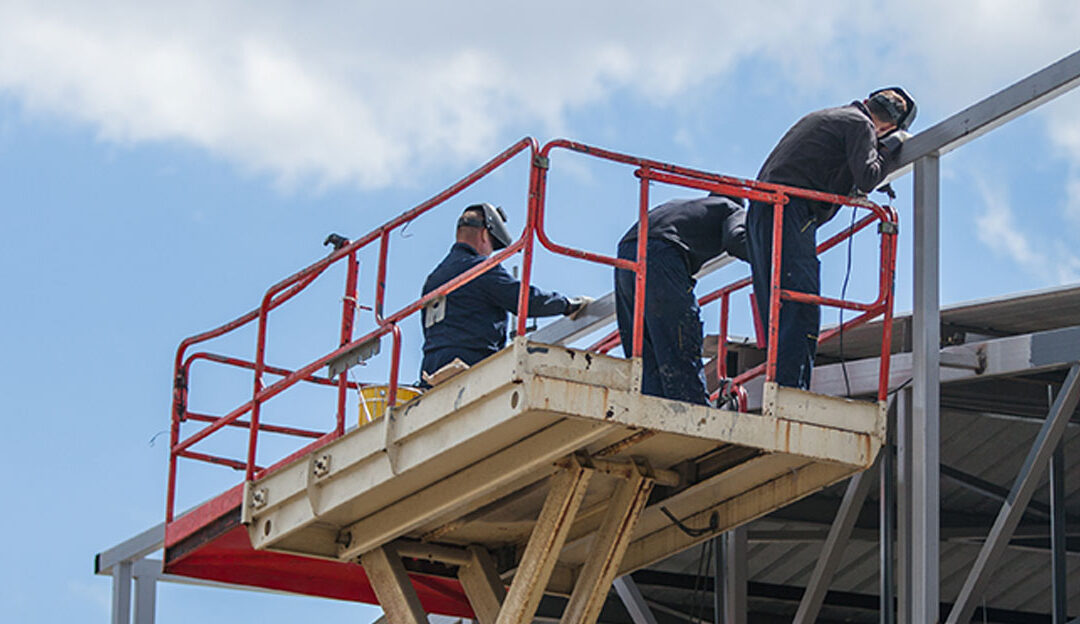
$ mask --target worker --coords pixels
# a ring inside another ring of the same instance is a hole
[[[702,362],[703,332],[699,306],[694,292],[695,276],[705,262],[725,252],[743,260],[747,260],[745,223],[746,213],[741,199],[715,195],[700,198],[673,200],[653,208],[648,215],[646,284],[644,318],[642,393],[700,404],[708,404],[708,395]],[[632,354],[636,276],[632,270],[615,269],[615,286],[617,322],[624,353],[628,358]],[[617,252],[619,258],[633,260],[637,259],[638,227],[636,222],[619,241]]]
[[[757,177],[761,181],[781,184],[841,195],[866,194],[874,190],[896,165],[898,153],[916,113],[915,101],[899,86],[874,91],[864,100],[807,114],[787,131],[765,161]],[[820,267],[816,255],[816,230],[838,212],[838,205],[791,196],[783,209],[780,288],[820,295]],[[819,305],[784,300],[780,309],[776,381],[779,385],[808,389],[816,350],[820,323]],[[771,272],[773,205],[752,200],[747,218],[748,244],[756,301],[763,328],[768,328]]]
[[[506,345],[508,314],[517,312],[520,283],[500,265],[495,265],[484,273],[446,295],[442,310],[432,304],[425,308],[423,323],[424,341],[421,380],[457,358],[470,366],[502,349]],[[512,242],[502,209],[487,203],[468,205],[456,223],[456,240],[449,253],[427,277],[422,289],[425,295],[482,262],[496,250],[505,248]],[[561,315],[575,317],[582,313],[591,299],[587,297],[569,297],[530,286],[528,314],[534,317]]]

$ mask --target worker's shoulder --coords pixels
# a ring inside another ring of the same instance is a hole
[[[873,127],[873,123],[868,115],[860,109],[860,106],[854,102],[848,105],[833,107],[819,110],[809,114],[803,119],[815,121],[819,123],[842,125],[853,125],[861,127]]]

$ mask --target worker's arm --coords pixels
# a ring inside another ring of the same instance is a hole
[[[501,265],[497,265],[482,276],[477,279],[486,295],[498,306],[512,313],[517,313],[518,298],[520,287],[520,282],[512,277]],[[546,292],[534,286],[530,286],[530,293],[528,315],[532,317],[552,316],[564,314],[568,311],[569,302],[567,298],[555,292]]]
[[[861,122],[848,124],[845,132],[848,165],[852,173],[856,189],[864,193],[870,193],[884,179],[888,171],[886,160],[886,154],[878,149],[878,142],[872,125]]]

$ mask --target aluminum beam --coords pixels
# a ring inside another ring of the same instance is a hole
[[[1066,543],[1066,503],[1064,441],[1059,441],[1050,461],[1051,536],[1052,600],[1053,624],[1065,624],[1068,618],[1068,601]]]
[[[908,388],[897,393],[895,400],[897,405],[897,421],[896,520],[895,577],[897,600],[896,622],[904,623],[911,622],[912,554],[911,550],[913,505],[911,484],[912,472],[912,390]]]
[[[129,624],[131,617],[132,569],[132,561],[121,561],[113,566],[112,607],[112,624]]]
[[[1008,499],[1009,490],[980,478],[944,464],[940,466],[941,475],[969,490],[1002,503]],[[1026,510],[1044,518],[1049,518],[1051,514],[1050,506],[1031,500]]]
[[[793,619],[793,624],[811,624],[816,621],[830,584],[842,558],[856,521],[872,485],[876,482],[872,469],[856,474],[850,479],[841,503],[810,578],[809,583]]]
[[[940,510],[939,481],[940,431],[939,414],[940,392],[940,321],[939,278],[940,274],[939,187],[940,164],[938,154],[929,154],[915,162],[913,247],[914,283],[912,336],[911,451],[911,504],[909,508],[911,527],[911,621],[937,622],[939,609],[939,520]]]
[[[1071,369],[1021,469],[1010,493],[1008,500],[1004,503],[948,617],[947,624],[966,624],[970,620],[979,600],[983,597],[1000,556],[1008,544],[1027,504],[1041,483],[1041,479],[1055,450],[1063,435],[1069,418],[1080,402],[1080,364],[1076,364]]]
[[[747,531],[745,526],[741,526],[724,533],[721,537],[721,558],[724,565],[722,573],[723,585],[723,617],[722,621],[726,624],[746,624],[748,611],[747,596],[748,573],[747,568]]]
[[[896,624],[895,596],[896,500],[897,496],[895,447],[898,401],[894,398],[890,403],[887,412],[886,438],[880,453],[879,468],[879,566],[880,624]]]
[[[1080,51],[1077,51],[1000,91],[970,106],[912,137],[905,142],[899,156],[901,167],[890,175],[888,180],[896,179],[910,171],[911,165],[920,159],[930,155],[943,155],[971,141],[1021,115],[1063,94],[1080,85]]]
[[[658,624],[648,604],[630,575],[625,575],[615,579],[613,585],[624,606],[629,614],[633,624]]]
[[[111,572],[113,566],[120,562],[125,561],[131,562],[142,558],[162,548],[164,544],[165,534],[165,524],[161,523],[96,555],[95,560],[95,574],[106,574]]]
[[[134,575],[135,591],[134,614],[134,624],[154,624],[156,607],[156,578],[152,576],[142,576]]]

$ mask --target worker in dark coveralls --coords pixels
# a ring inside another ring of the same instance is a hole
[[[696,274],[705,262],[725,252],[743,260],[747,260],[745,223],[746,213],[741,199],[712,195],[703,198],[674,200],[653,208],[648,215],[646,288],[644,318],[642,393],[700,404],[708,404],[708,397],[702,360],[703,332],[699,306],[694,291]],[[616,268],[615,283],[617,322],[624,354],[631,357],[634,324],[635,272]],[[638,226],[636,222],[619,242],[617,252],[619,258],[635,260],[637,256]]]
[[[916,113],[915,103],[902,88],[892,87],[874,92],[865,100],[808,114],[789,129],[767,158],[758,175],[757,180],[842,195],[865,194],[874,190],[895,165],[897,154]],[[816,230],[837,213],[839,206],[791,196],[783,211],[781,288],[820,295],[820,266],[816,254]],[[817,345],[820,321],[819,305],[783,300],[780,312],[776,380],[779,385],[808,389]],[[748,245],[755,295],[763,328],[768,328],[771,269],[773,205],[752,200],[747,217]]]
[[[508,313],[516,313],[520,283],[500,265],[496,265],[483,274],[448,294],[441,315],[435,315],[431,306],[425,308],[423,325],[424,341],[421,371],[430,375],[457,357],[470,366],[504,348],[507,336]],[[445,258],[428,276],[423,286],[424,295],[483,261],[496,250],[506,248],[512,241],[501,209],[485,203],[468,206],[457,222],[456,241]],[[560,315],[577,316],[592,299],[585,297],[568,298],[555,292],[546,292],[530,285],[529,317],[538,317]]]

